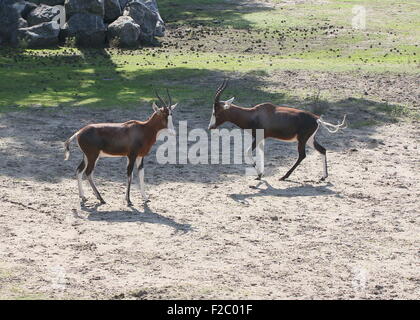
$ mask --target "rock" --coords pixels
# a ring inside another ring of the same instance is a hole
[[[27,1],[17,1],[15,5],[16,8],[22,18],[26,19],[29,13],[37,7],[37,5],[31,2]]]
[[[119,0],[120,6],[122,10],[123,11],[125,7],[128,2],[133,1],[131,0]]]
[[[39,3],[41,4],[45,4],[50,6],[63,5],[64,5],[65,1],[66,0],[40,0]]]
[[[104,17],[104,0],[65,0],[65,5],[66,13],[67,17],[70,17],[78,13],[86,13],[96,15],[102,17]]]
[[[107,22],[111,22],[115,21],[118,17],[122,15],[122,11],[120,5],[119,0],[105,0],[104,5],[104,20]]]
[[[18,38],[20,42],[25,42],[28,47],[44,47],[54,45],[58,43],[58,37],[60,30],[60,28],[57,22],[53,21],[51,22],[47,22],[30,27],[24,28],[20,28],[18,31]]]
[[[17,45],[17,31],[19,26],[20,12],[17,8],[21,5],[21,1],[17,2],[13,0],[0,0],[0,44],[8,43],[13,45]]]
[[[136,46],[139,42],[139,38],[141,34],[141,28],[132,18],[128,16],[120,16],[119,18],[108,26],[108,39],[113,40],[111,39],[115,39],[118,41],[118,45],[122,47],[131,47]]]
[[[26,19],[29,25],[32,26],[46,22],[48,22],[52,21],[54,17],[56,17],[59,13],[59,9],[55,7],[42,4],[38,6],[28,14],[27,19]]]
[[[21,29],[19,28],[24,28],[28,27],[28,24],[26,20],[22,18],[19,18],[18,23],[18,28]]]
[[[51,6],[60,5],[64,5],[65,0],[27,0],[27,2],[29,2],[33,3],[37,5],[41,4],[45,4]]]
[[[77,44],[83,46],[92,47],[103,46],[105,42],[105,35],[106,27],[101,17],[96,15],[84,13],[73,14],[64,26],[63,31],[65,33],[65,37],[75,37]]]
[[[141,28],[142,32],[141,36],[141,40],[148,42],[153,42],[153,37],[154,39],[156,26],[158,20],[157,15],[142,3],[136,2],[130,2],[126,4],[123,15],[126,16],[130,16]]]
[[[136,0],[143,3],[153,12],[157,15],[158,20],[156,25],[155,34],[157,36],[164,36],[165,29],[165,25],[163,20],[160,15],[157,4],[157,1],[155,0]]]

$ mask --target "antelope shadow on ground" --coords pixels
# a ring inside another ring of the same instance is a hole
[[[97,204],[91,207],[86,206],[82,206],[81,209],[88,214],[87,219],[91,221],[97,221],[118,222],[122,223],[127,222],[135,222],[157,224],[165,225],[175,229],[176,232],[183,232],[185,233],[193,230],[190,224],[185,224],[179,223],[170,218],[161,215],[151,210],[146,202],[143,206],[144,210],[141,211],[133,207],[129,207],[125,210],[121,210],[97,211],[101,205]]]
[[[256,192],[233,194],[229,195],[232,199],[240,203],[244,204],[248,204],[248,199],[251,199],[257,197],[273,196],[276,197],[288,197],[311,196],[322,196],[336,194],[338,193],[328,188],[329,186],[333,186],[333,184],[326,182],[319,182],[318,181],[319,185],[315,185],[311,184],[292,181],[288,180],[290,182],[298,184],[297,186],[285,188],[277,188],[272,186],[268,181],[263,179],[254,185],[251,185],[250,188],[258,191]]]

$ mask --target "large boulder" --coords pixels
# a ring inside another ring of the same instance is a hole
[[[32,2],[22,0],[18,0],[17,2],[16,0],[14,6],[22,18],[26,19],[27,15],[38,6],[36,4]]]
[[[21,43],[25,43],[29,47],[44,47],[54,45],[58,43],[58,37],[60,30],[59,24],[53,20],[52,22],[47,22],[30,27],[24,28],[20,28],[18,31],[18,39]]]
[[[119,0],[105,0],[104,5],[104,20],[107,22],[111,22],[115,21],[118,17],[122,15],[122,11],[120,5]]]
[[[27,0],[25,1],[31,2],[38,5],[40,4],[44,4],[52,6],[59,5],[64,5],[65,0]]]
[[[158,19],[156,13],[152,12],[147,6],[142,3],[133,1],[126,4],[123,15],[126,16],[130,16],[141,28],[142,32],[141,36],[141,40],[147,42],[152,42],[155,35],[156,26]]]
[[[149,9],[157,15],[157,19],[158,19],[156,26],[155,33],[156,36],[164,36],[165,29],[165,25],[163,20],[160,15],[157,4],[157,1],[155,0],[135,0],[144,3]]]
[[[13,0],[0,0],[0,44],[8,43],[13,45],[17,44],[17,31],[19,27],[20,21],[19,22],[20,16],[20,9],[18,10],[21,1],[17,2]]]
[[[123,47],[133,47],[138,45],[141,32],[141,28],[131,17],[127,16],[120,16],[119,18],[108,26],[108,38],[110,41],[115,40],[117,41],[117,45]]]
[[[65,24],[63,30],[65,37],[74,37],[78,45],[89,47],[94,47],[103,46],[105,42],[105,37],[106,27],[103,21],[102,17],[96,15],[85,13],[77,13],[72,16]]]
[[[51,6],[60,5],[64,5],[65,1],[66,0],[40,0],[39,3],[41,4],[45,4]]]
[[[131,0],[119,0],[120,6],[122,10],[123,11],[127,3],[133,1]]]
[[[86,13],[96,15],[101,17],[102,19],[104,16],[104,0],[65,0],[65,5],[66,13],[67,17],[70,17],[76,14],[81,13]]]
[[[54,17],[56,17],[59,13],[59,9],[56,7],[45,5],[43,4],[38,6],[28,14],[26,19],[29,25],[32,26],[42,23],[52,21]]]

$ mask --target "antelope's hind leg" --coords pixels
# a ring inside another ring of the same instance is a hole
[[[79,165],[76,170],[76,174],[78,183],[78,190],[81,203],[83,203],[87,201],[87,199],[85,196],[85,192],[84,194],[82,179],[84,171],[85,173],[87,162],[87,158],[84,154],[84,157],[80,164]]]
[[[104,200],[97,189],[92,177],[94,168],[95,168],[99,153],[98,154],[94,154],[88,157],[87,158],[88,161],[87,166],[85,173],[89,182],[90,185],[96,197],[101,203],[101,204],[105,204]]]
[[[328,176],[328,170],[326,153],[326,149],[322,146],[315,140],[314,141],[314,148],[322,155],[323,159],[323,175],[321,179],[321,181],[324,181]]]
[[[306,153],[305,148],[307,139],[298,139],[298,151],[299,155],[297,160],[295,164],[293,166],[280,180],[286,180],[293,172],[300,163],[305,159],[306,155]]]
[[[318,129],[317,127],[317,129],[311,136],[308,140],[307,143],[308,145],[320,153],[323,159],[323,175],[321,179],[319,180],[324,181],[328,176],[328,171],[326,153],[326,149],[318,143],[316,139],[315,138],[315,134],[317,133]]]

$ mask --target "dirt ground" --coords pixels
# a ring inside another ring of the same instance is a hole
[[[296,145],[273,141],[266,143],[266,176],[261,184],[245,175],[245,165],[160,165],[155,162],[155,147],[145,163],[146,186],[151,199],[149,205],[143,205],[137,185],[132,191],[133,209],[124,204],[126,159],[100,159],[95,173],[96,183],[107,203],[99,207],[87,184],[89,199],[86,207],[80,207],[74,171],[82,156],[74,143],[71,147],[72,153],[69,161],[63,161],[62,142],[83,125],[93,122],[145,119],[152,108],[113,110],[70,108],[50,110],[35,108],[29,111],[17,111],[0,115],[0,298],[189,299],[215,298],[226,299],[344,299],[348,298],[377,299],[417,299],[419,295],[419,175],[418,123],[400,123],[346,130],[333,135],[321,130],[319,140],[328,150],[330,176],[326,182],[319,182],[322,172],[321,157],[310,149],[308,156],[287,182],[278,180],[297,158]],[[188,128],[207,127],[211,109],[197,115],[187,107],[180,106],[174,121],[189,119]],[[326,119],[333,121],[341,119],[341,112],[326,114]],[[350,121],[363,116],[359,110],[349,114]]]

